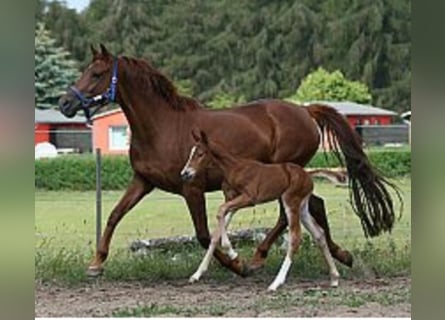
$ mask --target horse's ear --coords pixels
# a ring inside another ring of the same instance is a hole
[[[95,47],[91,44],[90,47],[93,57],[96,57],[98,54],[98,52]]]
[[[110,55],[110,54],[107,48],[101,43],[100,42],[100,47],[102,55],[105,57],[111,56]]]

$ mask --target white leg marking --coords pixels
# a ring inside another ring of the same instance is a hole
[[[214,241],[213,238],[206,253],[197,270],[190,278],[189,281],[191,283],[198,281],[205,271],[207,271],[210,262],[214,252],[216,248],[217,241]]]
[[[284,284],[285,280],[286,280],[287,274],[291,266],[292,262],[292,260],[289,254],[287,254],[284,261],[283,262],[279,272],[276,277],[274,281],[272,283],[268,288],[269,291],[275,291],[280,285]]]
[[[286,256],[282,264],[279,272],[276,277],[272,283],[268,288],[268,291],[274,291],[281,285],[285,282],[287,275],[292,263],[292,247],[291,230],[289,229],[288,233],[289,235],[288,248]],[[282,197],[282,200],[285,210],[288,222],[288,224],[290,224],[291,214],[292,214],[289,207],[286,203]]]
[[[332,287],[337,287],[339,280],[339,273],[337,269],[333,258],[329,250],[324,233],[323,229],[318,225],[310,214],[308,207],[308,203],[307,201],[304,207],[303,206],[301,218],[303,225],[310,234],[319,247],[330,270],[331,284]]]
[[[225,227],[221,235],[221,244],[222,248],[226,251],[226,253],[230,258],[232,260],[236,259],[238,255],[238,254],[233,248],[229,238],[228,239],[227,229],[230,223],[233,216],[234,212],[229,212],[225,217]]]

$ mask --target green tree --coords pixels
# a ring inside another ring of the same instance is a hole
[[[42,23],[39,23],[35,31],[35,106],[39,108],[47,108],[56,107],[59,97],[66,91],[67,87],[73,83],[79,77],[79,72],[74,61],[69,59],[69,53],[63,49],[55,45],[55,40],[50,35]]]
[[[216,109],[228,108],[233,106],[236,104],[245,102],[245,100],[244,96],[241,96],[237,98],[235,96],[222,92],[218,93],[214,97],[208,104],[211,108]]]
[[[289,98],[290,100],[302,103],[302,102],[326,100],[329,101],[351,101],[359,103],[370,103],[372,98],[368,88],[365,84],[355,81],[351,81],[345,78],[341,71],[338,70],[330,73],[321,67],[311,73],[304,79],[294,95]]]

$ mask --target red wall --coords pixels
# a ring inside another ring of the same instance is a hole
[[[49,129],[50,131],[50,124],[38,123],[36,123],[35,126],[35,145],[42,142],[49,142],[50,138]]]
[[[89,128],[85,125],[87,124],[79,123],[62,123],[58,124],[40,123],[35,123],[35,145],[42,142],[50,142],[50,131],[53,130],[57,130],[58,128],[62,128],[65,130],[86,130]]]
[[[93,122],[93,150],[97,148],[101,149],[102,154],[128,154],[128,149],[120,150],[110,150],[109,145],[109,128],[112,126],[128,126],[127,120],[123,112],[119,110],[115,112],[101,116],[97,117]]]
[[[369,125],[387,125],[391,124],[392,117],[390,116],[378,116],[372,115],[366,116],[360,115],[354,116],[356,115],[348,115],[347,117],[348,121],[352,127],[354,127],[359,124],[357,123],[359,120],[361,125],[364,125],[365,120],[369,120]]]

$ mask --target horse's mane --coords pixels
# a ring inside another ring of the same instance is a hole
[[[142,90],[152,90],[166,101],[169,106],[176,110],[181,110],[183,111],[199,109],[203,107],[199,101],[191,97],[183,96],[178,93],[176,88],[172,82],[164,75],[157,70],[146,60],[126,57],[122,57],[122,58],[126,65],[126,77],[134,83],[140,85]]]

